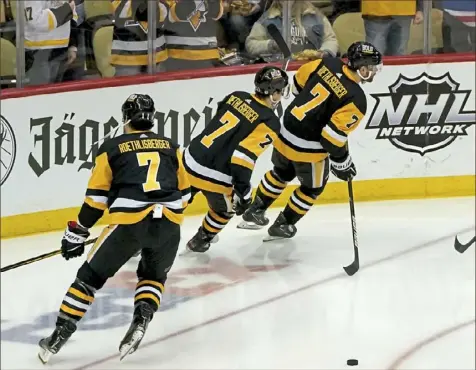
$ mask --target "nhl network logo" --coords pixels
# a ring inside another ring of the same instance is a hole
[[[11,172],[15,161],[16,155],[16,142],[14,134],[12,128],[6,119],[2,116],[0,116],[0,135],[1,153],[0,157],[1,163],[0,162],[1,170],[0,169],[1,176],[1,181],[0,185],[3,185],[6,180]]]
[[[378,130],[377,139],[387,139],[396,147],[409,152],[414,152],[422,155],[448,146],[459,136],[466,136],[468,128],[476,122],[476,111],[466,111],[465,106],[471,94],[471,90],[459,90],[459,84],[447,73],[440,77],[432,77],[425,73],[416,78],[408,78],[400,74],[396,82],[389,87],[389,93],[371,94],[376,100],[376,104],[365,128]]]

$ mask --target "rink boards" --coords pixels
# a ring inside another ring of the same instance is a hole
[[[81,204],[99,140],[120,126],[121,119],[120,105],[131,93],[147,93],[155,99],[157,110],[157,129],[186,147],[191,138],[202,130],[212,117],[218,102],[233,90],[252,90],[254,74],[246,68],[234,75],[164,81],[89,89],[2,99],[1,120],[2,155],[1,176],[1,238],[63,228],[67,219],[75,218]],[[475,195],[475,189],[475,62],[456,62],[450,63],[391,65],[385,67],[374,83],[363,85],[367,98],[368,107],[366,117],[350,138],[350,147],[358,172],[354,188],[356,200],[382,200]],[[331,176],[329,185],[318,201],[326,203],[347,201],[346,185]],[[268,149],[257,162],[252,181],[255,188],[264,173],[271,168],[270,157],[272,150]],[[206,204],[200,196],[186,211],[191,214],[205,212]],[[283,205],[293,187],[289,188],[274,205]]]

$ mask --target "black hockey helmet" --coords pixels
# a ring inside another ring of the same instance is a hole
[[[289,79],[286,72],[278,67],[272,66],[266,66],[256,73],[254,82],[255,84],[255,91],[262,95],[268,96],[273,94],[276,92],[280,92],[285,96],[285,91],[289,83]]]
[[[369,42],[360,41],[354,43],[350,45],[347,52],[348,64],[349,68],[356,71],[360,68],[364,66],[368,67],[371,66],[380,67],[382,64],[382,54]]]
[[[148,130],[152,128],[154,123],[155,106],[153,99],[149,95],[141,94],[131,94],[127,99],[122,106],[123,122],[128,124],[132,127],[137,130]]]

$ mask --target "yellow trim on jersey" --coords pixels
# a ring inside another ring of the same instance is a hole
[[[272,130],[264,123],[260,123],[248,136],[239,143],[239,147],[240,146],[246,149],[254,154],[258,158],[276,138],[277,137],[276,133]],[[268,134],[271,137],[272,141],[267,138]],[[264,147],[264,143],[269,144]]]
[[[358,76],[356,72],[351,71],[345,64],[342,68],[344,74],[350,79],[356,83],[358,83],[360,82],[360,78]]]
[[[76,289],[72,287],[71,286],[68,290],[68,292],[74,295],[79,298],[89,302],[92,303],[94,300],[95,299],[91,296],[87,295]]]
[[[104,211],[105,210],[108,208],[107,204],[93,201],[90,197],[86,197],[84,201],[84,202],[93,208]]]
[[[228,187],[221,185],[216,184],[210,181],[205,180],[197,177],[189,173],[187,173],[191,186],[192,186],[198,189],[226,195],[231,195],[233,190],[232,186]]]
[[[323,129],[321,133],[321,137],[325,138],[328,141],[337,147],[341,148],[341,147],[345,146],[346,142],[347,141],[342,141],[335,138],[330,135]]]
[[[267,106],[265,107],[271,108],[266,102],[265,100],[261,99],[260,98],[256,96],[257,95],[253,93],[252,95],[251,93],[252,98],[257,102],[262,105]]]
[[[177,171],[178,185],[178,189],[182,191],[182,190],[189,189],[190,187],[190,183],[185,169],[183,163],[183,158],[182,152],[178,149],[177,148],[178,167]]]
[[[173,49],[168,49],[168,56],[171,58],[186,60],[210,60],[219,59],[219,53],[217,49],[201,50],[195,50]]]
[[[339,130],[347,134],[355,130],[360,123],[364,117],[364,115],[356,105],[352,102],[335,111],[330,120],[336,127]],[[357,118],[357,120],[354,119]]]
[[[48,16],[48,30],[50,31],[54,29],[55,27],[55,18],[51,10],[48,9],[47,12]]]
[[[312,153],[300,152],[292,148],[287,145],[278,137],[273,144],[277,151],[288,159],[293,161],[309,163],[318,162],[324,160],[328,155],[328,153]]]
[[[294,77],[296,82],[298,83],[301,88],[303,88],[308,80],[311,74],[316,70],[320,63],[321,63],[322,59],[319,59],[312,61],[305,64],[300,67],[296,73]]]
[[[29,48],[40,47],[52,46],[67,47],[69,43],[69,39],[60,39],[58,40],[43,40],[39,41],[29,40],[25,40],[24,45],[24,46]]]
[[[110,59],[110,63],[114,65],[138,66],[144,66],[148,64],[148,58],[147,51],[144,51],[145,55],[130,55],[116,54],[112,54]],[[167,59],[167,50],[162,50],[157,52],[155,62],[159,63]]]
[[[184,216],[182,213],[176,213],[172,211],[165,207],[163,209],[163,215],[170,221],[179,225],[183,224]]]
[[[136,288],[138,288],[144,285],[149,284],[147,285],[152,285],[159,288],[159,289],[163,294],[164,290],[164,285],[161,283],[156,281],[150,280],[141,280],[138,284],[137,282]]]
[[[231,161],[232,164],[240,165],[241,166],[249,169],[253,171],[254,167],[254,164],[251,163],[238,157],[232,156]]]
[[[95,161],[95,165],[88,183],[88,189],[98,190],[109,191],[111,186],[112,180],[112,171],[108,160],[108,156],[106,152],[105,152],[96,157]]]
[[[150,293],[141,293],[141,294],[135,297],[135,303],[137,300],[144,299],[151,299],[158,305],[156,306],[160,306],[160,302],[158,298],[154,295]]]
[[[118,224],[116,225],[125,224],[135,224],[143,219],[154,209],[155,205],[153,204],[142,211],[138,212],[114,212],[110,213],[110,217],[109,219],[111,224]]]

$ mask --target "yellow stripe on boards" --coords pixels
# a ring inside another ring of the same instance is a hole
[[[354,196],[356,201],[370,201],[416,199],[472,196],[476,195],[475,183],[476,179],[474,175],[460,176],[390,179],[354,181]],[[79,211],[79,207],[8,216],[1,218],[1,237],[5,238],[64,229],[66,225],[66,220],[76,219]],[[339,181],[328,183],[324,192],[318,197],[317,204],[340,203],[348,202],[347,183]],[[202,194],[197,194],[193,202],[185,211],[185,215],[205,214],[208,210],[208,205]],[[290,184],[273,204],[274,207],[281,207],[285,205],[288,199],[297,186]],[[105,216],[100,220],[100,224],[109,224],[109,219],[106,211]]]

